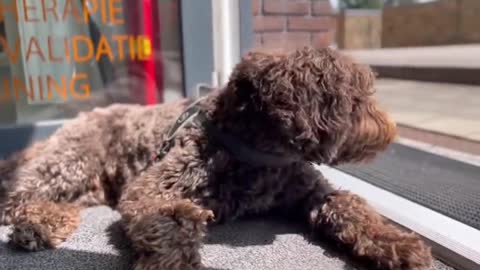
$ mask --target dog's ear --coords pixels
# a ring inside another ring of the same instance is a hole
[[[345,125],[352,107],[349,89],[352,76],[348,71],[349,67],[333,50],[306,47],[288,53],[283,51],[253,52],[246,55],[236,67],[232,74],[228,87],[230,101],[235,102],[230,104],[231,108],[249,108],[266,116],[274,122],[296,148],[303,152],[312,152],[319,147],[330,150],[326,145],[331,145],[333,140],[337,140],[336,135]],[[331,153],[321,153],[323,157],[331,156]]]
[[[230,106],[235,107],[242,106],[240,107],[248,106],[252,108],[259,109],[262,107],[262,100],[260,97],[260,91],[264,91],[266,87],[265,83],[265,79],[269,72],[273,67],[278,66],[281,61],[285,59],[285,55],[280,52],[275,52],[253,51],[246,54],[236,66],[233,71],[229,79],[228,86],[229,96],[231,97],[230,102],[234,102]]]

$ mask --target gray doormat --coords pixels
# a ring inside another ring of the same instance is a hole
[[[322,242],[313,243],[306,238],[303,227],[285,221],[267,217],[268,218],[258,218],[217,226],[211,229],[205,245],[202,250],[203,260],[209,270],[342,270],[366,270],[350,260],[340,252]],[[0,226],[0,270],[132,270],[132,251],[122,233],[119,221],[119,214],[104,206],[83,210],[82,215],[82,222],[77,230],[59,249],[30,253],[12,250],[6,243],[10,228]],[[432,269],[437,270],[454,270],[436,260]]]
[[[371,163],[367,165],[349,165],[339,166],[338,169],[379,187],[422,205],[475,228],[480,230],[480,167],[461,162],[398,144],[393,144],[388,150]]]

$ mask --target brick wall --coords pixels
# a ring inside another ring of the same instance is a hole
[[[458,30],[461,42],[466,43],[480,43],[480,26],[479,28],[480,0],[456,0],[459,2],[458,4],[459,12],[458,10],[459,26],[459,30]]]
[[[253,0],[254,27],[255,37],[255,47],[271,48],[295,48],[307,45],[318,47],[323,47],[331,45],[335,37],[335,18],[329,0]]]
[[[337,35],[338,48],[345,49],[365,49],[380,48],[382,39],[382,14],[380,10],[343,10],[338,16]]]
[[[478,16],[480,9],[480,0],[440,0],[435,2],[405,6],[385,8],[383,11],[383,20],[382,47],[427,46],[453,44],[480,43],[480,30]]]
[[[445,0],[422,4],[408,5],[396,7],[388,7],[383,10],[383,20],[382,47],[426,46],[441,45],[452,43],[456,39],[457,31],[457,1]]]

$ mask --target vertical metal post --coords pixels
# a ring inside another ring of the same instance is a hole
[[[240,59],[240,11],[239,0],[212,0],[213,41],[214,51],[214,70],[212,78],[212,83],[216,86],[224,85],[227,81],[234,67]]]
[[[252,0],[242,0],[238,2],[240,6],[239,9],[240,20],[239,18],[240,26],[240,56],[245,54],[253,48],[254,44],[253,18],[252,5],[253,5]]]
[[[211,84],[212,72],[214,69],[213,57],[212,8],[212,0],[181,0],[181,18],[182,40],[182,46],[184,77],[184,82],[185,92],[188,97],[196,98],[200,94],[197,92],[199,84],[206,83]]]

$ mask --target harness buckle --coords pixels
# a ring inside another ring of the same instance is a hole
[[[165,140],[162,144],[162,146],[158,152],[154,155],[153,160],[154,161],[158,161],[164,158],[170,150],[174,145],[174,140],[172,139],[168,140]]]

